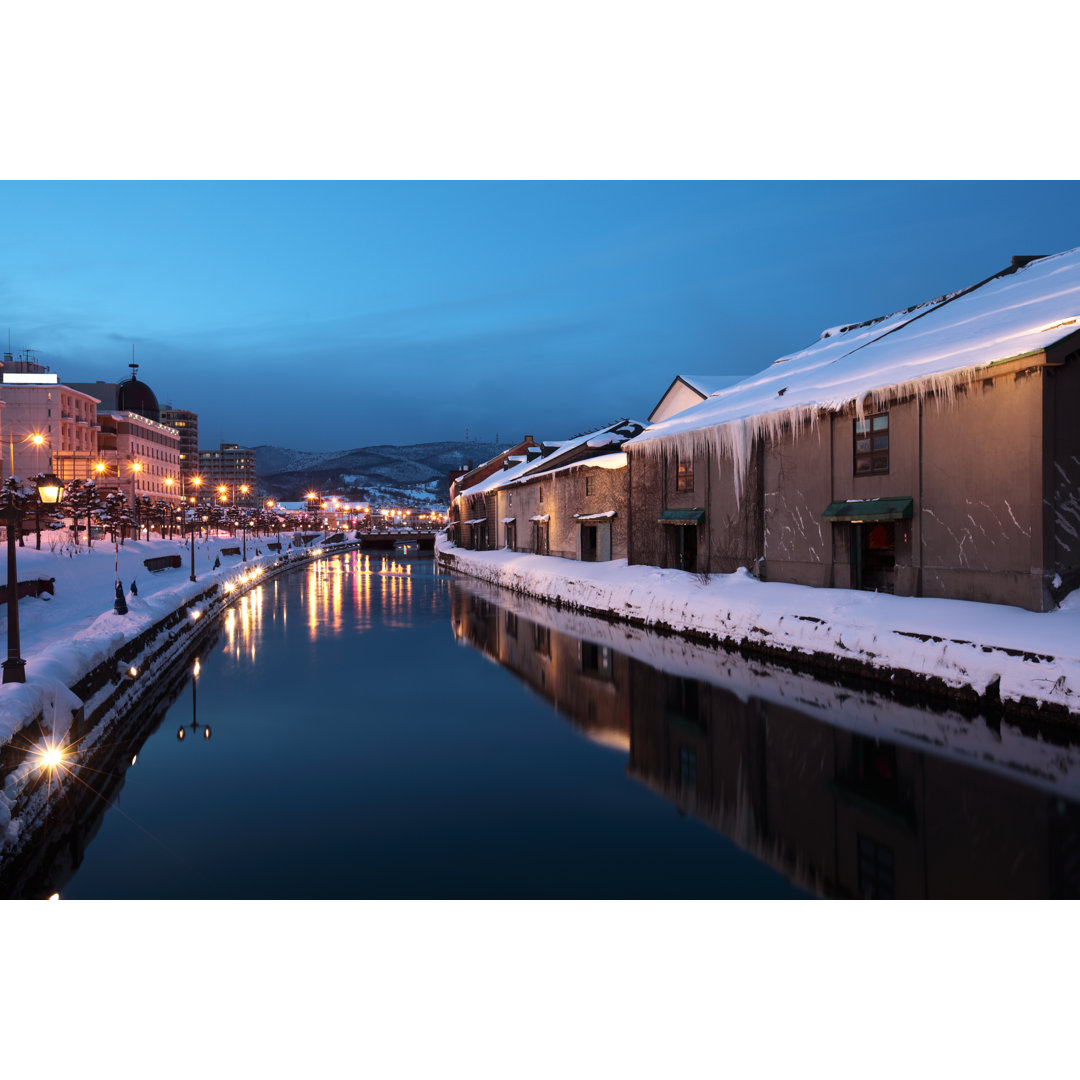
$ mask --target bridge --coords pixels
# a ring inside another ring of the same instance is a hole
[[[361,550],[392,550],[400,544],[416,543],[420,550],[434,550],[435,532],[400,529],[387,529],[370,531],[357,531],[356,536],[360,543]]]

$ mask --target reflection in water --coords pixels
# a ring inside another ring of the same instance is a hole
[[[626,751],[628,774],[813,892],[834,897],[1080,897],[1080,749],[1066,741],[1058,746],[1004,724],[919,708],[875,693],[838,687],[758,660],[566,612],[457,578],[451,595],[454,636],[496,660],[548,700],[589,738]]]
[[[1080,890],[1080,749],[999,724],[827,683],[731,653],[565,612],[389,554],[356,554],[308,565],[236,600],[218,625],[221,648],[193,647],[162,693],[175,701],[159,738],[149,740],[166,706],[126,718],[79,759],[81,783],[57,784],[43,837],[0,868],[0,896],[314,897],[791,895],[791,880],[825,896],[1075,896]],[[552,704],[601,751],[573,737],[547,704]],[[497,663],[484,663],[457,646],[467,644]],[[312,611],[321,625],[317,642],[309,636]],[[289,606],[295,609],[291,638],[284,633]]]
[[[201,669],[200,661],[196,657],[192,672],[191,688],[192,704],[191,714],[192,718],[190,726],[192,736],[196,736],[201,726],[204,740],[209,740],[212,735],[209,724],[199,725],[197,718],[197,691],[198,679]],[[186,727],[180,726],[177,732],[177,741],[184,741],[188,734]],[[135,764],[134,758],[131,764]]]
[[[110,808],[119,811],[120,794],[129,770],[137,766],[140,751],[162,722],[171,705],[181,697],[190,680],[192,691],[192,729],[204,731],[202,739],[210,739],[210,727],[196,723],[195,684],[200,668],[199,655],[205,656],[214,646],[218,633],[212,630],[193,645],[174,671],[157,679],[158,696],[138,713],[118,718],[108,729],[77,732],[66,747],[56,747],[55,767],[42,770],[38,785],[45,781],[47,799],[43,829],[17,851],[6,850],[0,865],[0,899],[60,897],[64,886],[75,873]],[[24,796],[33,799],[36,792],[31,784]],[[176,738],[182,741],[189,734],[181,727]],[[41,743],[48,750],[48,739]]]
[[[377,622],[402,628],[411,625],[412,583],[412,564],[388,555],[374,557],[357,551],[318,562],[309,567],[305,593],[309,639],[316,642],[328,629],[339,633],[348,626],[356,630],[370,630]]]

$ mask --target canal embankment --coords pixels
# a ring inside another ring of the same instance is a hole
[[[231,537],[214,537],[182,545],[177,540],[127,541],[121,548],[99,544],[93,550],[58,544],[41,550],[28,548],[20,555],[20,581],[49,580],[53,590],[20,602],[20,653],[25,662],[26,682],[0,686],[0,854],[9,855],[46,805],[47,793],[39,782],[42,747],[78,748],[80,758],[93,754],[96,746],[116,739],[128,717],[152,708],[157,700],[168,694],[188,661],[217,631],[218,615],[247,592],[298,563],[359,546],[353,541],[322,549],[319,537],[307,544],[262,540],[239,547]],[[164,559],[174,565],[152,572],[146,567]],[[7,618],[0,620],[0,633],[7,634]],[[117,583],[124,603],[117,603]]]
[[[732,574],[697,575],[671,569],[626,564],[626,560],[592,563],[508,551],[470,551],[440,539],[435,547],[439,565],[564,608],[669,633],[820,672],[826,676],[874,682],[883,686],[947,699],[991,715],[1002,712],[1048,722],[1074,724],[1080,720],[1080,594],[1066,597],[1057,611],[1043,614],[997,605],[809,587],[757,580],[743,568]]]

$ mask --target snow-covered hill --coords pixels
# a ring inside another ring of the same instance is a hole
[[[448,474],[450,470],[478,464],[506,449],[507,444],[467,442],[438,442],[405,446],[382,445],[326,452],[310,452],[268,445],[255,447],[259,482],[268,494],[285,501],[299,500],[307,490],[332,490],[346,497],[383,504],[398,503],[420,506],[445,506],[449,493]]]

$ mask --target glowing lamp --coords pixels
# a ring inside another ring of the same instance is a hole
[[[55,505],[61,500],[63,492],[63,483],[54,473],[43,475],[38,484],[38,494],[41,502],[47,505]]]

